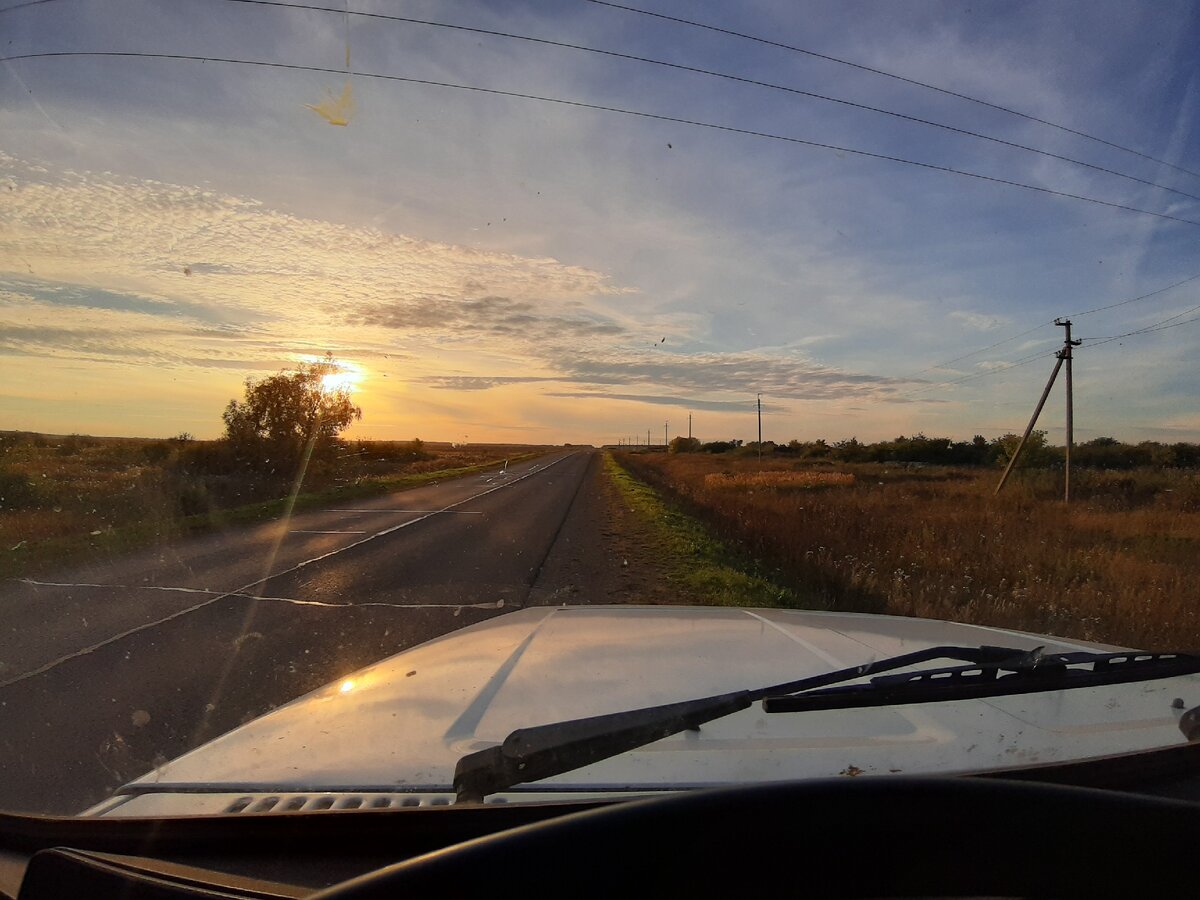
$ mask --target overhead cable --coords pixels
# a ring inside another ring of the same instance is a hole
[[[1065,132],[1185,173],[1200,178],[1200,173],[1131,148],[1070,127],[976,97],[859,63],[766,38],[666,14],[605,0],[586,0],[594,4],[668,21],[802,54],[892,79],[976,104]]]
[[[586,109],[789,143],[901,164],[1031,191],[1200,227],[1199,221],[1096,198],[956,168],[812,140],[673,116],[566,99],[443,81],[360,71],[354,74],[358,77],[445,88],[475,93],[548,103],[575,108]],[[222,57],[131,51],[48,51],[13,55],[1,58],[5,62],[45,58],[137,58],[218,63],[342,75],[345,70],[328,67]]]
[[[1063,162],[1168,192],[1200,202],[1200,196],[1150,180],[1046,150],[940,122],[883,108],[776,83],[679,63],[617,51],[503,31],[390,14],[346,10],[342,8],[315,4],[285,2],[281,0],[223,0],[228,3],[322,12],[339,15],[417,25],[483,35],[576,51],[647,64],[792,94],[894,118],[984,141]]]

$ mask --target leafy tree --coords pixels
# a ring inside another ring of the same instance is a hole
[[[226,441],[240,458],[255,465],[269,465],[274,472],[290,472],[307,452],[318,459],[327,455],[337,443],[338,435],[355,420],[362,417],[361,409],[352,403],[349,391],[344,387],[331,386],[327,377],[341,372],[341,367],[330,353],[323,360],[313,363],[301,363],[292,371],[285,370],[263,379],[247,378],[244,401],[231,400],[223,414]]]
[[[1018,468],[1038,468],[1051,466],[1060,460],[1060,453],[1047,443],[1047,433],[1043,430],[1037,429],[1031,432],[1022,452]],[[1020,444],[1022,436],[1012,433],[1008,433],[993,440],[997,461],[1006,466]]]
[[[698,452],[701,447],[701,442],[698,438],[678,436],[670,441],[669,448],[669,452],[674,453],[687,453]]]

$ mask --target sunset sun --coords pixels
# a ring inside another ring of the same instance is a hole
[[[362,371],[355,367],[342,363],[337,371],[326,374],[321,377],[321,389],[326,393],[334,393],[343,391],[348,393],[352,393],[359,389],[364,376]]]

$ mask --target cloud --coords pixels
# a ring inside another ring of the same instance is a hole
[[[550,341],[570,344],[580,339],[623,336],[626,330],[619,325],[593,317],[542,312],[536,302],[497,296],[469,297],[428,296],[415,299],[370,305],[350,315],[351,322],[407,331],[433,331],[473,340],[492,337],[528,343]]]
[[[739,400],[731,401],[705,400],[680,396],[590,392],[548,392],[545,396],[573,399],[618,400],[717,412],[749,412],[755,408],[753,400]],[[787,408],[775,404],[763,403],[763,410],[776,413],[787,412]]]
[[[461,391],[479,391],[508,385],[555,381],[562,381],[557,377],[495,376],[430,376],[422,379],[422,383],[437,389]]]
[[[8,352],[57,356],[67,353],[151,359],[189,365],[227,365],[231,355],[219,339],[258,338],[232,355],[252,370],[263,362],[252,354],[266,352],[272,365],[287,361],[287,354],[328,348],[351,355],[403,357],[405,342],[427,336],[505,351],[534,343],[570,346],[581,340],[617,339],[625,332],[623,326],[587,308],[597,298],[628,294],[599,272],[552,259],[486,251],[286,214],[254,200],[190,186],[43,166],[0,152],[0,181],[7,187],[0,229],[0,271],[11,271],[0,283],[3,303],[11,317],[18,303],[23,321],[54,326],[69,318],[71,326],[54,334],[12,333],[4,345]]]
[[[139,291],[144,296],[202,304],[225,312],[241,307],[281,317],[327,321],[365,311],[375,315],[394,302],[430,312],[429,298],[477,300],[482,296],[505,298],[514,313],[524,301],[545,305],[623,292],[598,272],[549,259],[490,252],[292,215],[269,208],[254,200],[188,186],[88,172],[55,171],[0,153],[0,176],[15,187],[5,195],[5,218],[0,233],[0,259],[16,261],[42,279],[121,292]],[[118,227],[97,227],[98,222],[111,222]]]
[[[949,318],[953,319],[976,331],[988,331],[993,330],[1006,324],[1008,320],[1002,316],[984,314],[967,311],[954,311],[949,314]]]
[[[910,381],[884,376],[849,372],[823,366],[805,358],[776,356],[747,352],[681,354],[612,352],[607,354],[581,353],[558,356],[552,364],[576,381],[586,383],[659,385],[700,393],[763,393],[778,397],[807,400],[888,395]]]

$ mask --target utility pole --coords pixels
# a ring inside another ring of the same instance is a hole
[[[1055,324],[1065,329],[1064,346],[1061,355],[1065,363],[1065,376],[1066,398],[1065,408],[1066,426],[1064,484],[1064,503],[1069,505],[1070,497],[1071,461],[1073,442],[1073,411],[1072,348],[1079,345],[1082,341],[1071,339],[1071,330],[1072,322],[1068,319],[1056,319]]]
[[[1073,440],[1073,417],[1071,375],[1072,346],[1078,346],[1081,341],[1071,339],[1070,320],[1056,320],[1055,324],[1066,328],[1064,347],[1056,353],[1057,361],[1019,444],[1011,457],[993,494],[997,496],[1014,468],[1044,406],[1056,378],[1065,361],[1067,368],[1067,388],[1066,411],[1067,427],[1066,470],[1064,502],[1069,502],[1070,469],[1070,451]]]
[[[649,449],[650,445],[650,430],[648,427],[647,431],[646,444],[646,448]]]
[[[689,443],[692,439],[692,415],[693,414],[689,413],[689,428],[688,435]]]
[[[669,420],[664,422],[664,450],[668,450],[668,434]]]
[[[758,458],[761,463],[762,456],[762,417],[761,398],[762,394],[760,391],[757,395],[757,407],[758,429]]]

